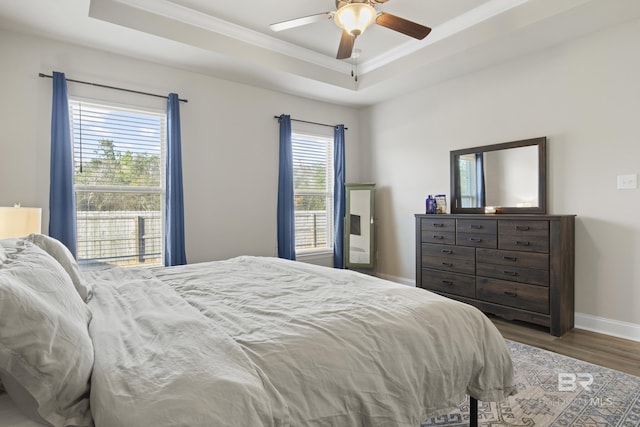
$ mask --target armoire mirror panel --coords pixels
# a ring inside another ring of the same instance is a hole
[[[484,213],[486,207],[496,207],[500,213],[529,213],[546,214],[546,137],[536,138],[458,150],[450,151],[451,189],[451,213]]]
[[[345,184],[346,194],[346,215],[344,223],[344,246],[345,268],[373,268],[375,263],[374,209],[375,191],[375,184]]]

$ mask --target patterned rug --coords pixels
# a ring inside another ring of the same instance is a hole
[[[479,402],[479,425],[485,427],[501,427],[505,426],[522,427],[550,427],[554,426],[563,427],[640,427],[640,377],[634,376],[523,344],[507,340],[514,361],[518,393],[501,403],[491,403]],[[459,412],[430,419],[424,422],[420,427],[443,426],[469,426],[469,407],[468,400],[460,406]]]

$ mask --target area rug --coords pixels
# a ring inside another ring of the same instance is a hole
[[[609,427],[640,427],[640,377],[634,376],[523,344],[507,340],[514,362],[517,394],[500,403],[478,402],[479,426],[488,427],[501,427],[505,426],[522,427]],[[469,404],[467,399],[459,408],[457,412],[430,419],[422,423],[421,427],[442,426],[469,426]]]

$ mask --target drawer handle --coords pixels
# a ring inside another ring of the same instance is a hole
[[[473,229],[481,229],[484,227],[481,225],[472,224],[468,226],[470,227],[468,228]]]
[[[453,285],[453,282],[448,280],[442,280],[442,282],[444,285],[451,286]]]
[[[440,235],[433,235],[433,237],[432,235],[433,239],[441,240],[444,239],[444,236]]]
[[[528,241],[515,241],[516,245],[525,246],[529,246],[530,244],[530,242]]]
[[[517,276],[517,272],[511,271],[503,270],[503,272],[505,275],[512,276]]]
[[[509,256],[503,256],[503,259],[509,261],[515,262],[517,261],[517,257]]]
[[[478,238],[469,238],[469,241],[478,243],[483,241],[481,240],[483,239]]]
[[[453,267],[453,264],[451,263],[445,262],[441,262],[441,265],[448,267]]]
[[[433,225],[432,223],[433,227],[444,227],[444,224],[440,223],[433,223]]]
[[[449,255],[453,254],[453,251],[451,250],[446,249],[442,249],[441,252],[441,253],[445,254],[449,254]]]
[[[518,231],[526,231],[530,230],[530,227],[528,226],[522,226],[516,225],[515,228]]]
[[[515,292],[504,291],[504,294],[511,297],[517,297],[517,293]]]

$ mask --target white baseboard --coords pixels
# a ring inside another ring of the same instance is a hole
[[[640,342],[640,325],[606,318],[579,313],[575,313],[574,322],[575,320],[575,328],[599,333],[617,337],[634,341]],[[384,274],[378,274],[378,277],[395,282],[411,286],[415,286],[415,280],[401,277]]]
[[[383,279],[398,283],[415,287],[415,281],[414,279],[410,279],[397,276],[388,275],[388,274],[377,273],[376,276],[382,279]]]
[[[575,328],[581,329],[604,334],[635,341],[640,342],[640,325],[606,318],[579,313],[575,313]]]

